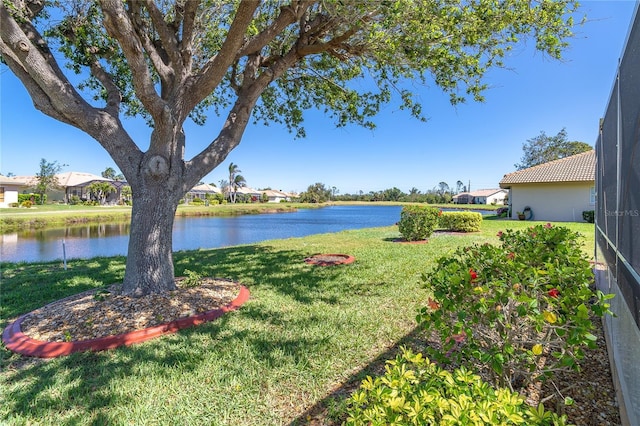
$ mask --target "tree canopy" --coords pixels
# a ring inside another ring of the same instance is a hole
[[[567,135],[566,129],[564,128],[554,136],[549,136],[543,131],[537,136],[526,141],[523,145],[523,155],[520,163],[514,166],[519,170],[531,167],[551,161],[588,151],[594,148],[587,143],[576,141],[569,141]]]
[[[124,283],[125,293],[138,295],[174,289],[171,229],[178,202],[186,192],[222,162],[239,143],[250,121],[283,125],[298,136],[304,136],[304,110],[319,109],[339,126],[354,123],[371,128],[382,105],[394,101],[416,118],[422,118],[421,87],[439,86],[455,104],[469,98],[481,101],[486,85],[482,80],[488,69],[502,65],[507,52],[525,38],[533,39],[536,49],[558,59],[572,34],[577,3],[573,0],[486,0],[464,1],[441,0],[387,1],[299,0],[282,1],[150,0],[70,0],[66,1],[4,0],[0,6],[0,56],[26,88],[37,109],[92,136],[109,153],[131,187],[133,197],[132,224]],[[210,113],[221,116],[224,124],[203,143],[204,148],[190,159],[185,158],[186,137],[182,127],[189,118],[201,124]],[[134,141],[122,122],[126,116],[143,116],[153,129],[149,142]],[[81,76],[70,78],[69,71]]]

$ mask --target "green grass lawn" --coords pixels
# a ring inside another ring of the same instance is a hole
[[[204,275],[234,279],[251,289],[251,299],[239,309],[216,321],[134,346],[98,353],[82,353],[50,360],[28,359],[0,349],[0,424],[147,425],[261,425],[306,424],[318,414],[327,422],[339,419],[342,403],[353,385],[392,356],[393,347],[421,340],[415,321],[416,308],[425,304],[429,291],[421,287],[420,275],[438,258],[462,246],[477,243],[496,243],[498,230],[531,226],[530,222],[484,220],[482,232],[466,235],[434,235],[427,244],[401,244],[392,241],[399,236],[396,227],[376,228],[273,241],[229,248],[175,253],[176,275],[187,269]],[[0,324],[2,328],[19,315],[68,295],[120,281],[124,272],[124,257],[73,260],[65,272],[59,263],[1,264],[2,284],[0,306]],[[355,264],[321,268],[302,262],[307,255],[322,252],[354,254]],[[586,235],[585,252],[593,253],[593,224],[563,224]]]

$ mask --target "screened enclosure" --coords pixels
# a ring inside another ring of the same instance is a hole
[[[640,425],[640,171],[640,19],[637,6],[604,117],[601,121],[599,135],[596,146],[597,165],[596,176],[597,201],[596,206],[596,284],[602,292],[615,294],[612,304],[612,310],[617,316],[605,318],[605,328],[614,379],[617,385],[622,417],[632,425]]]

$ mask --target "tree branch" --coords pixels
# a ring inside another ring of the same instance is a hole
[[[313,0],[302,0],[294,2],[290,5],[281,7],[280,14],[272,24],[261,32],[252,38],[240,49],[236,55],[236,59],[248,55],[256,53],[269,43],[289,25],[299,20],[314,2]]]
[[[255,76],[260,66],[259,55],[254,55],[253,60],[249,60],[245,66],[243,84],[239,91],[237,99],[230,111],[219,135],[204,149],[191,160],[185,162],[184,185],[183,189],[187,191],[198,182],[200,178],[208,173],[224,161],[228,154],[239,144],[250,118],[252,111],[261,95],[271,82],[280,77],[298,61],[299,57],[294,47],[284,56],[272,64],[269,68],[265,69],[256,77]]]
[[[193,59],[192,55],[193,53],[193,41],[195,25],[195,17],[200,4],[200,0],[186,0],[183,10],[182,36],[179,47],[182,54],[184,66],[186,70],[190,70],[192,65]]]
[[[195,77],[194,81],[189,85],[188,94],[185,98],[185,111],[190,111],[216,88],[235,59],[236,53],[242,45],[246,31],[253,18],[254,13],[259,4],[256,0],[240,2],[227,36],[218,53],[208,61],[201,73]]]
[[[176,75],[180,75],[179,68],[182,68],[182,58],[178,50],[178,46],[176,36],[171,30],[165,21],[163,15],[153,0],[145,0],[146,6],[154,26],[159,36],[163,48],[167,55],[174,70]]]
[[[128,64],[132,71],[133,81],[134,88],[138,97],[154,119],[161,119],[163,111],[164,103],[155,90],[153,79],[147,66],[144,54],[144,49],[142,43],[134,26],[123,7],[122,2],[118,0],[100,0],[104,16],[104,25],[109,35],[118,41],[126,58]]]
[[[116,118],[119,114],[119,110],[122,98],[120,91],[109,74],[103,69],[98,60],[96,60],[91,65],[91,73],[103,86],[107,92],[107,104],[104,110]]]
[[[31,98],[35,108],[47,115],[61,122],[75,126],[75,124],[62,114],[55,109],[48,94],[44,91],[26,70],[20,61],[13,53],[9,46],[0,40],[0,53],[7,65],[21,82],[23,83]]]
[[[110,154],[124,173],[132,177],[133,169],[127,165],[131,163],[131,159],[142,155],[140,151],[123,127],[110,106],[103,110],[93,107],[84,100],[60,70],[45,46],[35,46],[32,40],[43,40],[29,22],[28,28],[33,32],[31,41],[2,3],[0,7],[0,51],[7,65],[25,86],[36,108],[52,118],[80,129],[96,139]],[[115,87],[107,85],[112,100],[115,95],[112,91]],[[23,26],[28,24],[22,22]]]
[[[172,86],[173,78],[175,74],[173,69],[168,65],[169,59],[161,41],[157,46],[149,37],[150,30],[147,26],[141,13],[142,3],[128,0],[129,7],[127,12],[130,16],[133,27],[142,45],[158,74],[162,82],[162,88],[165,89]]]

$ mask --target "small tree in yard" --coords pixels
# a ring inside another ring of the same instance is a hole
[[[505,52],[525,36],[533,36],[536,48],[558,59],[570,35],[577,4],[573,0],[535,1],[507,0],[500,2],[481,0],[463,4],[436,1],[376,2],[316,0],[214,2],[193,0],[131,1],[113,0],[50,2],[38,0],[4,0],[0,7],[0,53],[3,63],[21,80],[39,111],[90,134],[110,155],[132,189],[133,201],[130,238],[123,287],[124,294],[139,295],[176,289],[172,252],[172,227],[177,206],[188,190],[225,160],[230,151],[239,144],[249,121],[281,123],[298,136],[304,136],[303,109],[320,108],[341,127],[353,122],[373,129],[371,119],[384,103],[396,100],[415,117],[422,117],[420,104],[416,102],[417,84],[440,86],[456,104],[467,96],[482,101],[483,76],[490,67],[501,66]],[[225,117],[220,129],[192,159],[186,159],[184,124],[189,118],[202,125],[208,113]],[[123,116],[142,115],[153,128],[149,142],[137,144],[123,126]],[[65,66],[87,78],[76,87],[65,73]],[[58,46],[62,55],[53,55],[51,47]],[[65,64],[57,63],[63,55]]]
[[[36,175],[36,193],[40,195],[39,199],[41,204],[44,204],[45,196],[46,192],[51,189],[57,188],[60,185],[56,176],[61,170],[64,165],[60,165],[57,161],[49,162],[43,158],[40,160],[40,167],[39,171]]]

